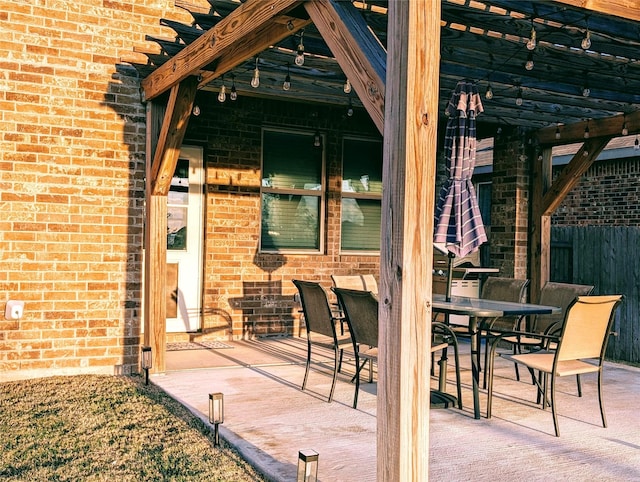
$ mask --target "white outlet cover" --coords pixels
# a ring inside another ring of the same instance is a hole
[[[24,301],[10,300],[6,302],[5,317],[8,320],[15,320],[19,319],[23,316],[24,306]]]

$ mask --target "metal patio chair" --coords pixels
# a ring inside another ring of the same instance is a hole
[[[337,334],[336,323],[339,321],[332,313],[326,291],[319,283],[299,280],[292,280],[299,292],[301,304],[306,326],[307,338],[307,355],[304,379],[301,389],[305,389],[307,382],[310,368],[312,353],[312,344],[333,350],[334,354],[334,362],[331,387],[327,402],[332,402],[337,377],[342,361],[344,348],[350,346],[352,338],[348,335]]]
[[[603,428],[607,426],[602,394],[603,361],[616,309],[623,299],[623,295],[609,295],[607,296],[578,296],[567,309],[559,336],[551,335],[537,335],[557,344],[556,350],[543,349],[536,351],[514,355],[508,354],[499,355],[505,358],[542,374],[541,381],[535,380],[544,410],[548,403],[547,392],[549,389],[555,434],[559,437],[559,431],[556,406],[556,378],[594,372],[598,374],[598,397]],[[496,348],[501,339],[508,335],[500,335],[492,342],[490,361],[488,368],[489,378],[487,409],[487,418],[491,418],[494,374],[493,363]]]

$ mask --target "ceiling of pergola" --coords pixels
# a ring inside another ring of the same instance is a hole
[[[457,82],[464,78],[475,80],[483,95],[490,83],[494,96],[490,100],[483,97],[485,111],[478,121],[479,135],[489,136],[500,124],[536,129],[616,117],[622,131],[623,116],[636,112],[640,103],[640,22],[596,13],[552,1],[500,0],[443,0],[441,20],[440,114],[443,114],[451,92]],[[355,92],[345,94],[343,87],[346,77],[314,25],[310,24],[300,30],[294,29],[290,36],[236,66],[230,71],[213,78],[203,89],[218,91],[223,82],[229,92],[233,81],[239,95],[266,96],[306,102],[319,102],[358,106],[359,102]],[[158,48],[135,48],[136,52],[146,55],[147,61],[130,61],[144,79],[219,22],[243,2],[235,0],[209,0],[206,7],[194,5],[183,0],[176,0],[176,5],[188,10],[194,18],[191,25],[160,19],[160,23],[172,29],[176,35],[167,38],[148,37]],[[387,0],[367,0],[353,3],[382,45],[386,45]],[[299,67],[293,62],[302,33],[306,61]],[[260,73],[259,88],[249,86],[257,62]],[[286,15],[307,19],[306,9],[299,7]],[[532,51],[526,47],[533,27],[536,32],[536,46]],[[588,29],[592,46],[586,50],[580,45]],[[284,92],[282,85],[289,72],[292,87]],[[530,53],[533,57],[534,69],[526,70],[525,64]],[[198,74],[215,72],[215,64]],[[522,96],[522,106],[515,103],[519,92]],[[583,95],[585,86],[591,91],[588,96]],[[634,124],[629,133],[638,131]]]

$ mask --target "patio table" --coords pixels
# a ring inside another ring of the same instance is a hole
[[[432,312],[448,315],[468,315],[469,324],[473,393],[474,409],[474,415],[475,419],[480,419],[479,392],[479,371],[478,357],[480,346],[480,331],[478,320],[508,316],[525,316],[541,314],[555,314],[561,311],[560,307],[533,304],[529,303],[520,303],[454,296],[448,302],[445,295],[434,294],[432,301]]]

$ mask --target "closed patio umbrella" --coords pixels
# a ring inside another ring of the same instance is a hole
[[[443,245],[449,253],[446,298],[450,301],[451,293],[453,258],[466,256],[479,248],[487,239],[477,201],[474,187],[471,180],[475,164],[476,146],[476,116],[483,111],[482,102],[475,83],[467,80],[461,80],[453,92],[445,112],[448,117],[444,148],[448,178],[441,188],[435,211],[434,243]]]

